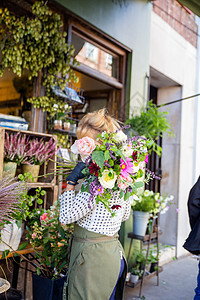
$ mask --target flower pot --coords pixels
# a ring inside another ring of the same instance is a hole
[[[33,179],[33,182],[37,182],[38,181],[38,177],[40,169],[40,165],[36,165],[22,164],[22,174],[28,173],[28,172],[32,175]],[[26,181],[31,182],[32,182],[31,178],[29,181],[29,179]]]
[[[68,276],[64,276],[58,279],[50,279],[40,276],[37,275],[33,273],[32,275],[33,293],[33,300],[62,300],[63,298],[63,290],[64,282],[66,281],[67,277]]]
[[[63,126],[64,128],[64,130],[69,131],[70,131],[70,122],[64,122]]]
[[[136,284],[138,281],[139,280],[139,276],[137,275],[135,275],[131,274],[130,278],[130,282]]]
[[[133,233],[136,235],[140,236],[144,236],[146,231],[147,226],[149,217],[149,212],[137,211],[133,211]]]
[[[70,132],[75,133],[76,133],[76,124],[70,124]]]
[[[156,261],[155,263],[151,263],[150,269],[150,273],[152,273],[158,269],[158,264]]]
[[[2,242],[0,244],[0,251],[11,250],[17,250],[19,246],[23,232],[24,228],[23,224],[19,229],[15,222],[10,223],[12,224],[8,224],[4,225],[4,227],[1,231],[1,238]]]
[[[3,177],[8,176],[8,175],[12,178],[14,178],[16,174],[17,164],[16,162],[4,162],[3,165]]]

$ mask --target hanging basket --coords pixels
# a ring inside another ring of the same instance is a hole
[[[6,280],[2,278],[0,278],[0,294],[6,292],[10,287],[10,283]]]
[[[149,212],[137,211],[133,211],[133,233],[136,235],[141,236],[145,236],[147,226],[149,217]]]
[[[36,165],[22,164],[22,174],[29,173],[31,174],[33,178],[33,182],[37,182],[38,181],[38,177],[40,169],[40,165]],[[32,182],[31,178],[30,180],[26,180],[29,182]]]
[[[11,176],[9,177],[14,178],[16,174],[17,164],[16,162],[4,162],[3,165],[3,177],[7,176]]]

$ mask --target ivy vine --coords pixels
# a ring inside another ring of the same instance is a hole
[[[40,72],[42,72],[42,84],[45,89],[45,96],[33,97],[27,100],[37,108],[42,108],[53,116],[55,112],[53,105],[57,102],[60,112],[64,112],[65,108],[61,101],[58,103],[59,99],[54,94],[51,87],[54,86],[58,86],[63,90],[67,83],[73,81],[77,83],[78,79],[71,67],[77,63],[74,57],[74,48],[66,42],[66,32],[63,31],[63,23],[59,14],[53,13],[43,1],[36,1],[32,7],[32,16],[30,17],[26,16],[18,17],[11,14],[7,8],[3,9],[0,9],[0,49],[2,54],[2,58],[0,64],[0,76],[3,76],[5,69],[12,70],[16,75],[20,77],[28,72],[28,76],[29,80],[37,78]]]

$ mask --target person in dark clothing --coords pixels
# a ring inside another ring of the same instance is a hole
[[[191,231],[183,246],[186,250],[193,254],[200,256],[200,176],[197,181],[194,185],[190,191],[188,201],[188,208],[189,218],[191,229]],[[199,273],[197,277],[197,286],[195,290],[195,295],[194,300],[200,300],[200,260],[199,263]]]

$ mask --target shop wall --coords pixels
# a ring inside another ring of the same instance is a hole
[[[175,193],[176,201],[180,212],[173,216],[173,222],[170,217],[165,222],[165,228],[162,229],[168,231],[167,227],[176,224],[176,239],[174,236],[174,232],[170,238],[166,237],[165,242],[175,240],[177,248],[177,257],[186,253],[182,246],[190,230],[188,219],[187,206],[187,200],[189,191],[194,182],[194,140],[194,130],[196,125],[194,124],[195,106],[195,102],[193,98],[182,102],[180,102],[180,106],[177,111],[177,125],[180,129],[180,133],[174,141],[173,152],[170,143],[164,143],[162,163],[163,167],[163,174],[167,174],[170,168],[169,178],[175,174],[174,181],[167,182],[164,177],[161,183],[161,192]],[[182,87],[182,92],[178,96],[175,92],[173,96],[169,93],[165,93],[164,98],[160,98],[164,102],[168,102],[196,94],[196,71],[197,49],[191,43],[187,41],[159,16],[152,12],[151,43],[150,65],[155,69],[174,81]],[[169,117],[173,124],[173,108]]]

